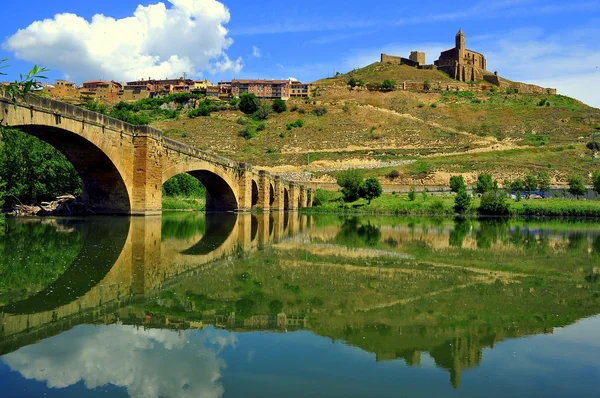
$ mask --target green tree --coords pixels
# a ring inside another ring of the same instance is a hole
[[[368,200],[368,204],[371,205],[371,200],[381,196],[382,192],[382,188],[377,178],[373,177],[369,177],[362,185],[360,191],[360,196]]]
[[[585,195],[587,191],[587,187],[585,185],[583,177],[579,175],[572,175],[568,177],[569,189],[569,193],[579,199],[579,196]]]
[[[258,120],[266,120],[270,114],[272,108],[268,103],[264,102],[260,102],[258,109],[254,112],[253,117]]]
[[[177,197],[177,196],[194,197],[204,197],[206,192],[205,188],[198,179],[188,174],[183,173],[175,176],[168,180],[163,186],[163,191],[166,196]]]
[[[544,170],[543,170],[538,173],[538,177],[537,178],[540,191],[544,193],[548,192],[550,189],[550,185],[551,181],[550,176],[548,172]]]
[[[397,85],[396,81],[388,79],[385,79],[381,84],[380,89],[383,91],[392,91],[396,89]]]
[[[345,202],[352,202],[357,200],[360,196],[360,190],[363,183],[363,175],[361,170],[355,169],[351,169],[340,172],[337,177],[337,183],[342,189],[343,198]]]
[[[82,183],[77,172],[64,155],[50,145],[32,136],[12,128],[1,127],[2,146],[0,148],[0,181],[4,181],[7,194],[17,197],[23,202],[53,200],[58,195],[69,193],[76,194],[81,194]]]
[[[530,197],[532,192],[536,190],[538,187],[538,181],[537,177],[531,174],[528,174],[525,178],[524,182],[524,186],[527,193],[528,198]]]
[[[483,195],[484,193],[489,192],[493,190],[495,186],[495,184],[490,174],[482,174],[478,175],[478,180],[476,184],[476,192]]]
[[[246,114],[253,114],[259,109],[260,103],[259,99],[253,94],[242,93],[240,96],[240,100],[239,107],[240,111]]]
[[[411,186],[408,193],[408,197],[409,201],[414,201],[416,198],[416,190],[414,186]]]
[[[471,205],[471,198],[464,187],[459,189],[455,198],[455,202],[454,207],[455,212],[462,215],[468,211]]]
[[[600,170],[597,170],[593,172],[592,177],[592,181],[594,192],[599,195],[600,195]],[[0,188],[1,190],[1,186]]]
[[[462,175],[457,175],[455,176],[451,176],[450,179],[450,185],[451,191],[457,193],[462,189],[466,190],[466,185],[464,179]]]
[[[523,180],[521,178],[517,178],[510,183],[511,190],[515,191],[516,193],[516,197],[518,201],[521,199],[521,196],[525,188],[525,184]]]
[[[286,111],[287,111],[287,106],[286,102],[281,99],[277,98],[279,99],[275,99],[272,106],[273,111],[277,113],[282,113]]]
[[[506,195],[504,192],[497,190],[492,190],[484,193],[481,198],[480,205],[478,210],[481,215],[489,215],[500,216],[509,214],[509,208],[506,199]]]

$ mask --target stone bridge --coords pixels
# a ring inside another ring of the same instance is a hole
[[[248,211],[255,207],[265,210],[294,210],[312,205],[312,190],[263,171],[254,170],[250,165],[233,161],[192,147],[164,136],[161,131],[148,126],[136,126],[62,102],[36,96],[28,96],[24,102],[15,103],[0,94],[0,124],[17,128],[43,140],[62,152],[73,165],[83,180],[83,200],[102,214],[119,214],[148,215],[160,213],[162,208],[162,185],[174,175],[187,173],[199,179],[207,191],[207,202],[206,207],[208,211]]]

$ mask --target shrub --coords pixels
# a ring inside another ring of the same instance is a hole
[[[506,195],[502,191],[496,190],[492,190],[484,193],[481,199],[480,206],[478,210],[480,214],[485,215],[489,215],[500,216],[509,214],[509,208],[506,199]]]
[[[259,110],[260,102],[258,98],[253,94],[244,93],[240,95],[240,99],[239,108],[243,113],[248,114],[252,114]]]
[[[399,177],[400,175],[399,171],[395,169],[391,171],[385,176],[389,179],[392,180]]]
[[[312,112],[313,112],[313,114],[319,117],[325,115],[327,112],[327,108],[326,108],[322,106],[317,106],[319,107],[315,107]]]
[[[285,138],[285,133],[283,132],[282,131],[279,135],[280,138]]]
[[[290,110],[290,112],[295,112],[299,110],[297,109],[299,109],[297,105],[293,105]]]
[[[345,104],[342,108],[343,112],[347,112],[346,113],[349,111],[349,107],[346,105]]]
[[[471,205],[471,198],[464,187],[460,187],[455,198],[454,211],[459,214],[463,214],[467,212]]]
[[[458,175],[456,176],[451,176],[450,181],[450,188],[452,192],[458,193],[461,189],[465,189],[466,191],[466,186],[464,181],[464,177],[462,175]]]
[[[269,106],[269,104],[265,102],[261,102],[256,112],[253,113],[253,117],[258,120],[266,120],[270,114],[271,110],[271,106]]]
[[[300,108],[298,111],[299,114],[304,115],[306,112],[307,111],[303,108]]]
[[[244,117],[239,117],[236,121],[237,124],[242,125],[242,126],[247,124],[248,123],[247,119],[243,118]]]
[[[429,80],[425,80],[424,83],[424,89],[428,91],[431,89],[431,84]]]
[[[250,125],[246,125],[238,134],[240,136],[248,140],[256,136],[257,133],[254,127]]]
[[[396,81],[388,79],[386,79],[381,83],[380,88],[380,90],[383,91],[392,91],[396,89],[397,85]]]
[[[188,117],[191,118],[199,117],[200,116],[205,117],[210,116],[210,111],[208,107],[204,105],[199,106],[201,107],[192,110],[188,112]]]
[[[274,111],[277,113],[282,113],[286,111],[287,111],[287,107],[286,102],[281,99],[278,98],[274,100],[272,107],[273,111]]]
[[[313,205],[316,206],[321,206],[323,205],[327,202],[329,197],[328,192],[322,189],[317,189],[315,192],[313,201]]]
[[[297,127],[300,128],[304,126],[304,123],[302,119],[298,119],[294,124],[296,128]]]
[[[258,132],[263,131],[267,128],[266,127],[265,123],[259,123],[256,128],[256,129]]]

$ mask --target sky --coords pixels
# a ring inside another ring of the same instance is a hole
[[[36,64],[49,67],[48,80],[64,78],[79,83],[93,79],[125,81],[143,78],[187,77],[216,81],[234,78],[296,79],[308,82],[368,65],[379,60],[381,52],[407,57],[412,50],[426,51],[428,63],[433,63],[441,51],[454,46],[454,37],[459,28],[465,31],[468,49],[483,53],[487,58],[488,69],[508,79],[557,88],[559,93],[577,98],[590,105],[600,108],[600,2],[587,0],[557,1],[553,0],[417,1],[380,0],[372,2],[352,0],[309,0],[279,3],[263,0],[107,0],[94,2],[77,0],[29,0],[26,5],[11,0],[2,6],[4,18],[0,27],[0,59],[9,58],[1,80],[13,80]]]

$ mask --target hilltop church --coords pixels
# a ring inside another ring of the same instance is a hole
[[[423,69],[438,69],[447,73],[450,77],[463,82],[484,80],[484,76],[494,74],[487,71],[487,63],[484,55],[466,48],[466,38],[462,29],[456,34],[456,47],[442,52],[438,60],[432,65],[425,65],[425,53],[413,51],[408,59],[400,57],[392,56],[381,54],[381,63],[389,63],[403,64]]]

